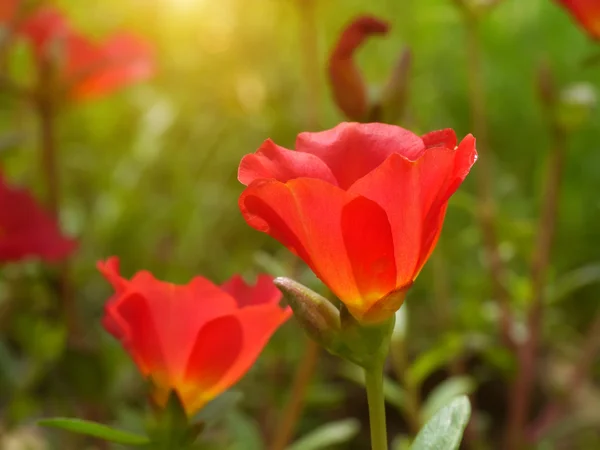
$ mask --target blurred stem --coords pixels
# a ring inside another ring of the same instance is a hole
[[[407,370],[409,365],[408,360],[408,351],[405,337],[392,339],[390,349],[391,362],[397,379],[400,381],[404,388],[406,396],[406,400],[404,410],[405,417],[412,435],[415,436],[419,431],[421,426],[420,411],[420,387],[407,377]],[[406,308],[406,304],[401,307]]]
[[[510,309],[510,295],[504,286],[505,268],[500,255],[495,224],[497,219],[496,204],[493,193],[493,170],[489,148],[489,142],[482,60],[482,54],[479,36],[479,19],[469,8],[463,0],[454,0],[462,12],[465,25],[468,65],[467,69],[472,128],[474,134],[477,139],[477,146],[480,157],[475,171],[479,204],[479,212],[478,219],[482,234],[484,247],[489,268],[495,297],[499,304],[501,314],[500,323],[502,341],[510,348],[515,348],[515,343],[510,333],[512,320]]]
[[[531,400],[535,377],[538,347],[541,338],[545,287],[556,223],[561,182],[566,151],[566,134],[560,127],[552,122],[551,131],[554,147],[549,159],[543,196],[544,200],[538,228],[537,240],[531,265],[531,282],[532,296],[527,319],[528,331],[528,338],[520,347],[518,353],[518,371],[516,380],[511,389],[509,412],[509,418],[506,437],[506,450],[513,450],[521,447],[524,436],[524,428],[529,417]]]
[[[565,407],[569,400],[574,397],[589,375],[591,370],[591,367],[597,355],[600,351],[600,313],[598,313],[595,318],[588,332],[578,361],[575,365],[566,386],[564,390],[565,394],[546,406],[533,425],[527,434],[527,438],[530,443],[535,443],[545,435],[565,413]]]
[[[371,450],[388,450],[386,423],[385,403],[383,391],[383,360],[366,369],[365,367],[365,379],[368,401],[371,438]]]
[[[284,409],[280,423],[276,426],[276,433],[270,448],[272,450],[284,450],[290,441],[302,412],[307,391],[314,374],[316,367],[320,350],[318,344],[311,339],[308,339],[303,357],[299,363],[298,368],[293,384],[290,397]]]
[[[314,131],[319,127],[319,106],[320,84],[319,75],[321,72],[321,67],[319,61],[319,53],[317,37],[316,12],[316,6],[317,0],[296,0],[300,15],[300,31],[299,36],[302,49],[302,54],[304,73],[304,78],[306,83],[307,91],[306,105],[307,109],[306,125],[309,130]]]
[[[35,102],[40,128],[40,153],[41,167],[47,199],[47,205],[52,216],[60,224],[60,182],[56,141],[56,122],[57,110],[51,82],[52,76],[50,67],[43,65],[40,71],[40,85]],[[70,337],[74,340],[80,335],[80,328],[78,322],[76,304],[71,288],[69,276],[69,266],[67,261],[63,261],[59,267],[58,293],[61,303],[62,312],[65,318]]]

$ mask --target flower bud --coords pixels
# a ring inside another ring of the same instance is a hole
[[[340,321],[339,312],[335,306],[325,298],[303,285],[291,279],[283,277],[279,277],[274,280],[274,284],[280,289],[298,321],[308,334],[312,338],[321,345],[329,349],[339,332],[340,328]]]
[[[328,74],[335,102],[338,107],[348,119],[355,121],[361,121],[365,119],[370,107],[367,87],[363,79],[361,71],[356,65],[353,58],[356,51],[370,35],[387,33],[389,26],[386,22],[372,16],[360,16],[344,29],[329,59]]]

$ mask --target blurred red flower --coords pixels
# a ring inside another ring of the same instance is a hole
[[[21,0],[0,0],[0,27],[12,21],[17,11],[17,8]]]
[[[559,4],[560,4],[569,11],[572,15],[589,34],[593,39],[600,39],[600,0],[557,0]]]
[[[176,390],[188,414],[192,414],[239,380],[256,360],[268,340],[278,327],[290,317],[292,311],[279,307],[281,295],[269,276],[263,275],[258,278],[256,285],[248,285],[237,275],[220,287],[201,277],[195,277],[186,285],[177,285],[157,280],[148,271],[139,271],[130,281],[120,276],[118,258],[113,257],[104,262],[98,262],[98,268],[115,289],[115,293],[106,305],[103,323],[106,330],[119,340],[134,360],[142,374],[150,379],[154,388],[153,399],[159,406],[164,406],[171,391]]]
[[[77,99],[86,99],[105,95],[127,85],[150,78],[156,69],[151,48],[147,43],[129,34],[117,34],[100,44],[94,43],[72,28],[60,11],[52,8],[40,8],[22,22],[19,28],[20,35],[31,42],[37,62],[41,65],[50,63],[57,67],[61,81],[71,97]]]
[[[300,133],[296,141],[296,151],[291,151],[266,140],[256,153],[243,157],[239,169],[239,180],[247,186],[238,201],[242,214],[249,225],[274,237],[303,259],[323,282],[336,294],[357,320],[366,323],[378,322],[390,317],[402,305],[406,293],[433,250],[440,234],[449,198],[461,184],[477,157],[474,138],[470,134],[457,146],[456,134],[450,129],[433,132],[420,137],[400,127],[376,123],[367,124],[343,123],[330,130],[314,133]]]
[[[8,186],[0,173],[0,262],[19,261],[28,258],[40,258],[47,261],[55,261],[66,257],[74,251],[76,247],[75,241],[62,235],[56,223],[50,215],[40,207],[30,193],[25,190]]]
[[[372,16],[360,16],[351,22],[343,31],[329,59],[328,69],[329,79],[336,104],[349,120],[362,121],[367,115],[369,106],[368,91],[360,70],[356,65],[353,58],[356,51],[370,35],[387,34],[389,27],[388,23]]]

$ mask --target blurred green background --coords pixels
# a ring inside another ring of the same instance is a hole
[[[332,101],[326,77],[327,58],[342,28],[359,14],[370,13],[392,23],[389,35],[370,39],[358,52],[357,61],[374,90],[385,83],[404,45],[412,49],[413,59],[406,116],[400,124],[420,133],[451,126],[460,137],[471,132],[465,28],[453,0],[113,0],[85,2],[54,1],[80,30],[99,38],[121,29],[135,32],[153,44],[158,64],[155,78],[101,99],[69,105],[60,117],[58,136],[63,203],[61,215],[65,232],[79,238],[81,246],[69,265],[88,346],[84,349],[67,346],[65,327],[51,314],[55,304],[47,270],[35,261],[1,267],[0,295],[0,365],[0,449],[102,448],[96,443],[33,427],[35,419],[50,415],[85,416],[133,430],[142,427],[145,387],[126,353],[100,326],[102,308],[112,291],[94,267],[97,260],[118,254],[125,276],[146,268],[160,279],[182,283],[199,273],[219,283],[239,272],[250,280],[259,272],[295,276],[319,291],[322,287],[279,243],[245,225],[236,203],[242,187],[235,177],[241,156],[255,151],[266,137],[291,149],[298,132],[329,128],[344,120]],[[480,157],[490,159],[495,167],[494,191],[499,207],[497,229],[516,317],[523,320],[531,288],[529,265],[535,237],[547,156],[553,144],[539,96],[538,69],[544,60],[552,70],[564,103],[589,103],[600,84],[600,65],[581,66],[582,61],[600,50],[559,6],[549,0],[505,0],[483,17],[480,29],[490,143]],[[475,184],[472,175],[450,202],[446,223],[436,252],[419,277],[405,304],[406,337],[397,337],[399,350],[415,369],[423,418],[436,407],[431,391],[444,398],[456,391],[473,393],[478,440],[470,448],[498,448],[506,417],[509,384],[516,374],[516,357],[501,346],[498,334],[498,309],[493,298],[476,218]],[[600,279],[600,111],[572,104],[564,115],[572,121],[550,275],[533,411],[537,411],[560,390],[598,309],[598,283]],[[230,415],[214,424],[206,434],[220,448],[263,450],[274,434],[308,341],[292,319],[275,336],[251,372],[233,389],[243,395]],[[353,370],[340,360],[321,353],[294,439],[299,439],[330,423],[316,443],[302,441],[294,450],[369,448],[366,398]],[[11,182],[29,186],[41,195],[35,118],[27,104],[0,90],[0,156],[4,172]],[[569,413],[534,449],[600,449],[600,366],[596,360]],[[390,367],[388,426],[399,450],[410,432],[405,411],[407,395]],[[19,82],[31,79],[24,48],[10,56]],[[23,442],[36,438],[38,442],[27,448]],[[517,320],[516,333],[525,327]]]

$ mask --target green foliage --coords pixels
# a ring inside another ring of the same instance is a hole
[[[416,437],[410,450],[457,450],[460,444],[463,432],[468,422],[471,412],[470,402],[466,396],[460,396],[438,411],[425,425]]]
[[[94,437],[104,440],[130,446],[143,446],[150,443],[147,437],[112,428],[105,425],[89,421],[73,418],[50,418],[38,421],[38,425],[61,429],[66,431]]]

